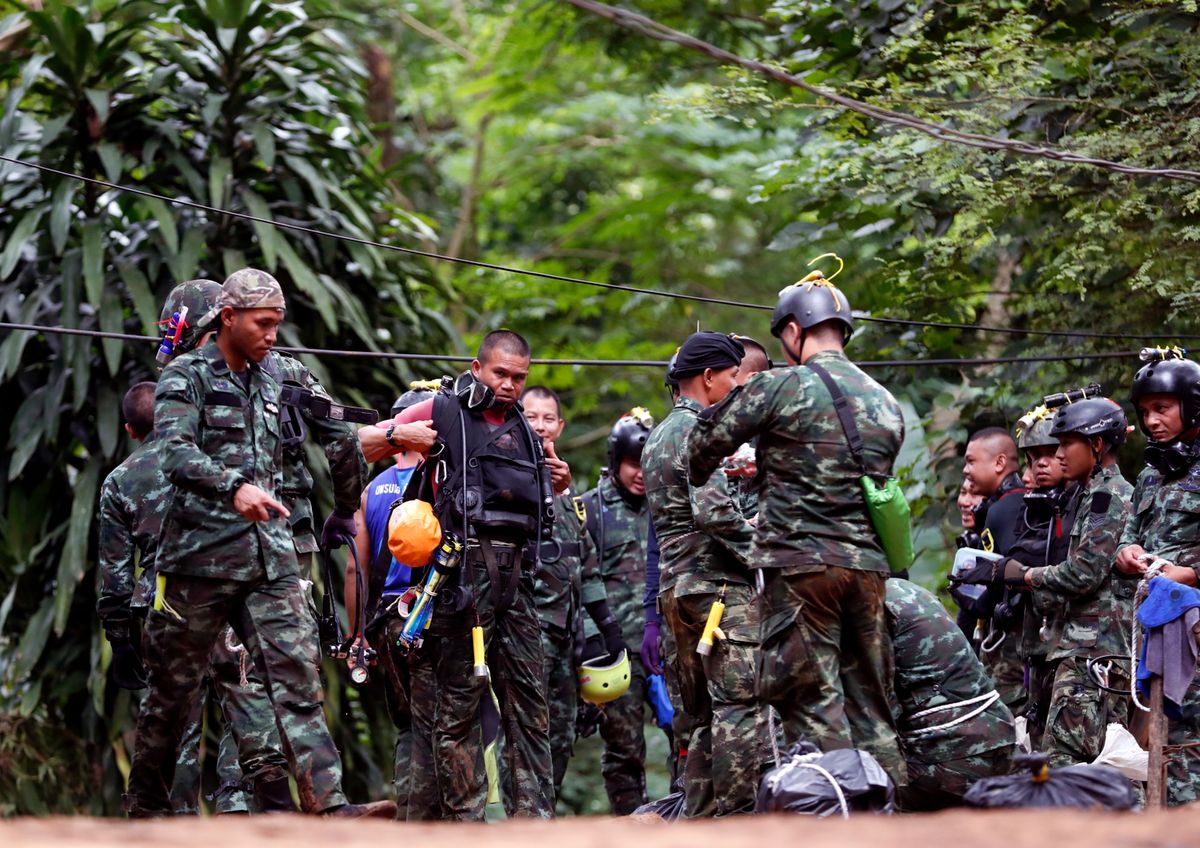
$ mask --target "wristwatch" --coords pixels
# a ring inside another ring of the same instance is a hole
[[[385,433],[385,440],[390,447],[398,448],[403,447],[392,439],[397,425],[394,420],[388,427]]]

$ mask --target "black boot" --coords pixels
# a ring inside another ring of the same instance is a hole
[[[254,787],[254,797],[259,810],[264,813],[270,813],[297,812],[297,808],[293,800],[288,777],[285,775],[256,780]]]

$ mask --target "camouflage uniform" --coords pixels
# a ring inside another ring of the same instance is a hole
[[[901,790],[901,804],[907,811],[930,810],[957,805],[974,780],[1008,772],[1015,745],[1015,721],[964,635],[934,594],[909,581],[895,578],[887,580],[885,605],[895,660],[896,717],[908,774],[908,785]]]
[[[1053,676],[1047,723],[1041,747],[1049,754],[1052,767],[1091,762],[1099,755],[1109,722],[1126,723],[1128,719],[1128,696],[1101,691],[1088,677],[1086,667],[1088,657],[1114,654],[1124,657],[1129,655],[1133,608],[1133,587],[1130,581],[1117,579],[1113,576],[1113,563],[1133,488],[1122,476],[1117,465],[1103,468],[1087,482],[1071,533],[1068,556],[1062,563],[1030,569],[1034,611],[1046,616],[1049,632],[1047,657]],[[1113,689],[1128,691],[1129,679],[1114,666],[1109,683]]]
[[[153,815],[167,811],[166,789],[174,770],[174,755],[211,649],[226,622],[232,622],[268,683],[296,776],[337,773],[339,757],[325,725],[311,611],[302,591],[294,546],[288,526],[283,521],[247,522],[232,507],[233,494],[241,483],[253,482],[271,494],[282,490],[282,447],[278,384],[256,363],[249,364],[246,384],[232,374],[216,344],[178,357],[163,372],[156,394],[155,420],[160,461],[167,478],[176,487],[164,521],[157,566],[167,585],[147,619],[147,664],[150,670],[150,692],[138,723],[137,745],[129,781],[128,808],[132,815]],[[300,780],[304,809],[326,810],[346,803],[339,787],[329,787],[321,797],[306,797],[305,780]],[[286,764],[276,759],[255,771],[242,761],[256,782],[283,778]]]
[[[682,396],[668,417],[650,435],[641,461],[661,552],[660,602],[672,645],[667,658],[678,682],[680,705],[693,724],[684,771],[687,816],[726,815],[753,809],[767,742],[766,716],[754,688],[759,622],[747,564],[754,532],[733,500],[724,471],[717,471],[704,486],[693,488],[688,483],[687,441],[701,409],[699,402]],[[727,638],[717,641],[707,659],[695,652],[712,604],[723,591],[726,608],[720,625]]]
[[[611,613],[621,624],[622,636],[627,645],[640,645],[644,623],[642,605],[645,589],[645,564],[649,511],[644,502],[636,508],[624,499],[611,479],[604,476],[597,486],[583,496],[588,518],[587,527],[598,552],[600,572]],[[605,786],[614,814],[627,815],[646,801],[645,774],[646,747],[644,738],[646,675],[638,654],[629,654],[631,681],[628,693],[605,706],[600,732],[606,746],[600,763]]]
[[[101,585],[98,610],[105,629],[116,634],[133,626],[132,614],[143,615],[153,592],[155,561],[163,520],[173,492],[161,469],[156,437],[152,432],[135,451],[107,477],[101,489],[100,516],[99,574]],[[225,748],[232,753],[235,768],[239,757],[248,764],[250,772],[284,760],[272,706],[257,676],[248,673],[246,686],[240,685],[243,675],[236,663],[231,670],[224,660],[228,652],[219,639],[210,659],[209,679],[219,688],[221,706],[229,724],[238,723],[238,733]],[[193,708],[181,741],[171,793],[172,810],[177,814],[199,813],[201,765],[197,759],[205,700],[203,696]],[[217,812],[237,812],[249,809],[244,792],[234,795],[224,794],[217,798]],[[134,586],[134,551],[139,552],[142,574]]]
[[[585,529],[586,512],[581,498],[565,493],[555,497],[554,541],[543,545],[541,569],[535,577],[534,600],[541,626],[547,694],[550,713],[550,740],[555,795],[559,795],[573,748],[579,684],[576,669],[576,631],[585,579],[589,582],[590,600],[605,599],[603,585],[599,578],[595,550]]]
[[[701,412],[689,441],[690,480],[696,486],[707,481],[723,459],[757,435],[756,460],[763,487],[749,566],[764,570],[759,697],[779,709],[789,741],[805,735],[824,750],[857,747],[872,753],[900,786],[904,783],[904,767],[889,701],[893,675],[891,644],[886,631],[884,596],[888,564],[865,507],[858,471],[829,392],[811,368],[793,367],[760,372],[718,404]],[[843,391],[864,442],[863,459],[871,473],[890,474],[904,434],[902,413],[896,399],[839,352],[824,351],[810,358],[825,368]]]
[[[1141,545],[1147,552],[1179,565],[1192,568],[1200,579],[1200,557],[1197,553],[1200,540],[1200,463],[1196,463],[1182,478],[1164,480],[1160,472],[1148,466],[1139,476],[1132,497],[1130,512],[1117,550],[1132,544]],[[1200,747],[1177,749],[1168,756],[1167,775],[1168,805],[1175,806],[1200,801]],[[1194,679],[1182,705],[1183,718],[1169,721],[1168,746],[1184,745],[1200,740],[1200,673]]]

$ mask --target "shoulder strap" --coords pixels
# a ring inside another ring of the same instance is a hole
[[[849,401],[827,370],[820,365],[809,361],[804,364],[817,375],[825,385],[832,398],[835,409],[849,446],[850,452],[864,477],[868,474],[863,457],[863,442],[849,406]]]

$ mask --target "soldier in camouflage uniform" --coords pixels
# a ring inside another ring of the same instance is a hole
[[[900,791],[901,807],[907,811],[930,811],[960,804],[962,796],[976,779],[1008,773],[1016,743],[1014,719],[961,630],[933,593],[905,579],[891,578],[886,583],[885,607],[895,660],[896,718],[909,781]]]
[[[642,606],[645,590],[645,563],[649,516],[640,461],[653,421],[644,409],[636,408],[616,422],[608,439],[608,473],[583,497],[587,518],[587,529],[599,555],[600,572],[613,620],[605,624],[604,642],[609,654],[630,644],[641,645],[643,624]],[[628,693],[605,706],[600,731],[606,745],[600,766],[613,814],[627,815],[646,802],[645,773],[646,750],[644,733],[647,675],[638,656],[630,655],[630,685]]]
[[[724,471],[718,469],[705,485],[692,488],[688,482],[687,441],[701,409],[721,400],[733,388],[744,351],[741,343],[719,333],[696,333],[680,348],[674,371],[682,391],[670,415],[652,432],[643,455],[647,492],[661,551],[659,602],[667,631],[671,635],[670,652],[664,657],[678,680],[680,705],[693,725],[683,772],[688,817],[734,814],[753,810],[767,739],[765,709],[758,703],[754,683],[759,622],[747,563],[754,531],[733,500]],[[696,652],[711,607],[719,598],[726,604],[720,625],[725,638],[717,640],[707,658]]]
[[[100,504],[100,588],[97,610],[114,651],[114,679],[125,688],[145,688],[145,671],[141,661],[140,640],[133,636],[154,594],[154,562],[163,518],[171,498],[171,488],[160,468],[153,429],[154,383],[147,382],[132,387],[123,403],[127,433],[143,443],[103,483]],[[213,649],[204,693],[191,712],[180,746],[171,798],[175,814],[199,813],[200,778],[199,747],[205,705],[210,687],[228,720],[217,767],[222,780],[214,798],[217,813],[247,812],[250,808],[239,765],[239,747],[252,775],[264,763],[283,756],[272,705],[257,674],[240,660],[245,654],[228,629]],[[161,315],[164,323],[176,312],[191,317],[161,360],[194,349],[209,337],[207,331],[196,326],[222,289],[220,284],[207,280],[193,280],[173,288]],[[142,572],[135,584],[135,550]],[[239,732],[236,738],[231,732],[236,722]]]
[[[1103,692],[1087,673],[1087,659],[1105,655],[1129,656],[1133,610],[1133,584],[1114,577],[1113,562],[1129,508],[1132,486],[1124,479],[1116,463],[1115,450],[1126,441],[1126,418],[1119,405],[1108,399],[1092,398],[1066,405],[1056,412],[1051,433],[1060,440],[1058,455],[1069,479],[1082,487],[1082,496],[1071,533],[1067,559],[1054,565],[1029,569],[1022,574],[1024,585],[1031,587],[1034,609],[1047,618],[1048,659],[1053,675],[1047,720],[1041,747],[1049,754],[1052,767],[1091,762],[1100,754],[1109,722],[1127,724],[1129,679],[1120,666],[1112,665],[1107,684],[1118,692]]]
[[[161,467],[175,489],[165,516],[156,560],[158,587],[153,608],[148,615],[146,645],[151,688],[138,723],[137,742],[125,804],[132,817],[168,814],[167,788],[174,771],[174,756],[210,652],[227,622],[232,622],[267,681],[292,764],[303,793],[307,774],[339,774],[338,755],[325,725],[311,612],[302,588],[285,506],[273,496],[282,489],[279,384],[260,366],[273,344],[285,305],[279,286],[268,274],[247,269],[227,279],[215,306],[221,322],[216,343],[176,358],[162,374],[156,396],[155,423]],[[263,810],[293,810],[284,762],[273,761],[254,773],[256,799]],[[321,797],[305,798],[304,808],[351,815],[375,812],[347,805],[338,785]]]
[[[581,499],[568,490],[555,496],[554,539],[542,545],[542,569],[536,576],[534,598],[541,624],[550,719],[550,738],[555,794],[559,795],[573,748],[579,689],[576,667],[576,637],[580,608],[585,607],[596,625],[612,618],[599,568],[595,549],[586,530],[586,509]],[[558,396],[545,386],[532,386],[522,394],[523,412],[532,429],[542,439],[548,454],[552,453],[565,425]],[[620,652],[622,646],[615,642],[605,650]]]
[[[1115,562],[1116,569],[1128,577],[1143,576],[1151,559],[1157,557],[1168,561],[1159,575],[1192,587],[1200,583],[1200,556],[1197,541],[1200,531],[1200,364],[1178,359],[1149,363],[1136,373],[1131,395],[1143,431],[1149,438],[1146,455],[1148,465],[1138,477]],[[1170,752],[1167,761],[1167,804],[1174,806],[1200,801],[1200,747],[1179,747]],[[1168,746],[1183,746],[1200,739],[1200,676],[1194,678],[1182,705],[1182,718],[1169,721]]]
[[[842,349],[852,330],[851,308],[844,295],[818,272],[783,290],[773,315],[772,333],[780,338],[790,366],[761,373],[701,414],[689,439],[690,482],[701,486],[740,445],[758,436],[756,464],[763,486],[749,565],[764,573],[758,696],[779,710],[789,742],[804,735],[824,750],[856,747],[872,753],[900,786],[905,773],[890,705],[893,666],[884,613],[884,594],[889,564],[865,508],[859,467],[852,455],[829,389],[810,365],[822,367],[846,398],[863,443],[862,458],[870,474],[890,475],[905,432],[900,406],[886,390],[848,360]]]

